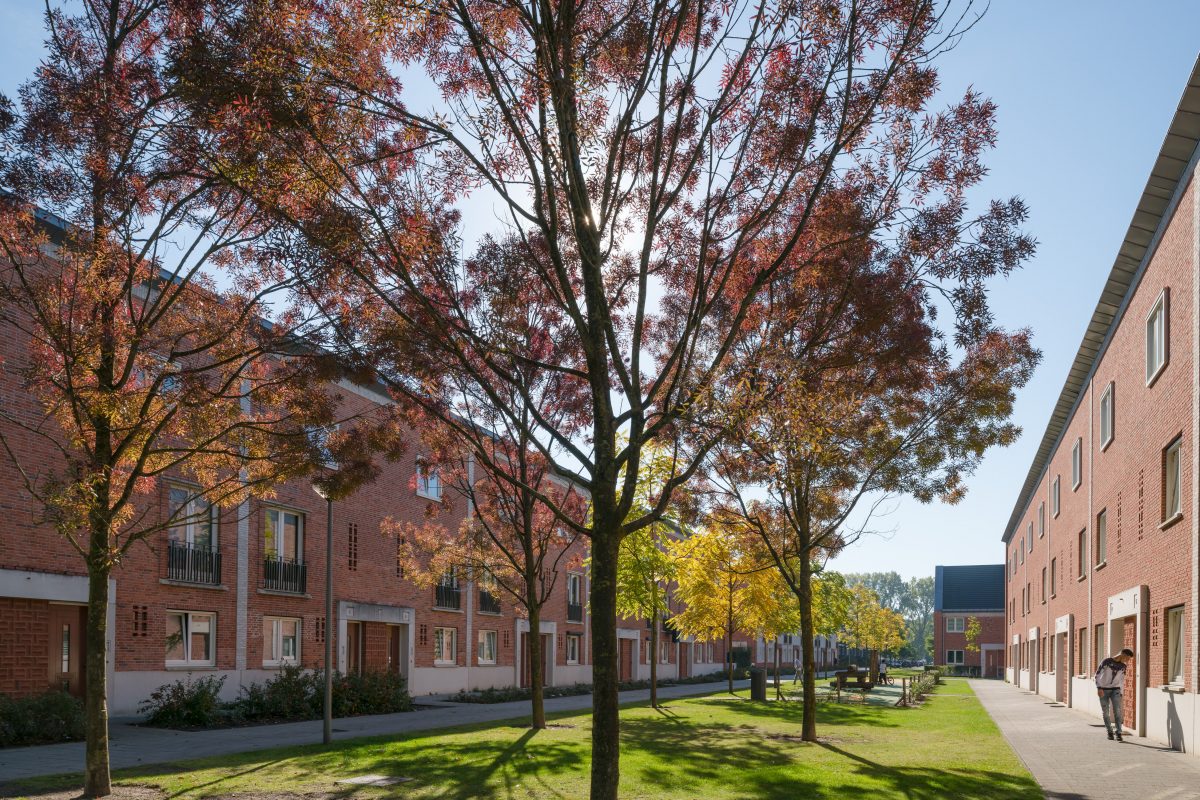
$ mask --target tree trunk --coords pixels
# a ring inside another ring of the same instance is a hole
[[[780,677],[780,652],[781,648],[777,640],[774,645],[774,654],[775,658],[774,662],[774,666],[776,693],[776,700],[782,700],[782,695]]]
[[[728,599],[728,612],[726,630],[726,650],[728,689],[729,694],[734,694],[734,681],[733,677],[734,669],[734,663],[732,646],[733,624],[732,577],[730,580]]]
[[[536,729],[546,729],[546,722],[544,704],[544,658],[540,630],[540,609],[535,601],[528,605],[529,634],[527,634],[531,700],[531,728]]]
[[[651,614],[650,663],[650,700],[652,708],[658,708],[657,691],[657,677],[658,653],[659,646],[658,641],[658,613],[655,609]]]
[[[619,777],[619,681],[616,621],[616,580],[619,540],[615,515],[606,514],[598,503],[595,507],[592,540],[591,580],[590,592],[593,675],[592,754],[590,800],[616,800]]]
[[[870,682],[875,683],[878,681],[878,670],[879,652],[876,650],[871,650],[869,653],[870,672],[869,677]]]
[[[799,583],[797,595],[800,609],[802,664],[803,675],[802,684],[802,741],[817,742],[815,717],[816,711],[816,675],[812,597],[812,568],[807,559],[801,559],[799,570]]]
[[[93,533],[89,562],[89,593],[85,636],[86,656],[85,724],[86,729],[84,797],[103,797],[111,794],[110,760],[109,756],[106,659],[107,649],[108,586],[109,574],[107,547],[108,538],[106,525],[103,532]]]

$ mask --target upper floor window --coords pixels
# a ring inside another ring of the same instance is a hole
[[[1171,521],[1182,514],[1181,503],[1181,449],[1182,437],[1177,437],[1163,452],[1163,497],[1162,518],[1164,522]]]
[[[1046,521],[1045,512],[1045,502],[1039,504],[1038,511],[1038,534],[1039,538],[1043,537],[1045,533],[1045,525]]]
[[[298,562],[303,560],[303,539],[304,517],[298,513],[276,508],[267,508],[264,513],[264,552],[268,558]]]
[[[1111,442],[1114,436],[1114,424],[1115,420],[1114,405],[1114,383],[1110,382],[1105,389],[1100,400],[1100,433],[1101,449],[1106,448]]]
[[[1056,558],[1052,558],[1050,565],[1050,595],[1052,598],[1056,596],[1057,580],[1057,569]]]
[[[1028,552],[1032,552],[1034,547],[1033,527],[1033,523],[1031,520],[1027,526],[1027,535],[1026,539]]]
[[[951,633],[961,633],[965,631],[965,621],[964,617],[958,616],[948,616],[946,619],[946,632]]]
[[[1146,384],[1152,383],[1166,366],[1169,358],[1168,348],[1169,344],[1168,315],[1168,290],[1164,289],[1157,299],[1146,318]]]
[[[1072,474],[1072,490],[1078,489],[1081,483],[1082,475],[1082,437],[1077,438],[1073,447],[1071,456]]]
[[[1085,529],[1080,531],[1077,538],[1078,558],[1077,577],[1082,578],[1086,575],[1087,545],[1087,531]]]
[[[1103,565],[1106,561],[1107,535],[1107,523],[1106,510],[1101,510],[1097,516],[1096,525],[1096,539],[1095,556],[1097,566]]]
[[[1060,476],[1056,475],[1052,484],[1051,493],[1051,511],[1052,517],[1057,518],[1060,513]]]
[[[186,488],[178,486],[170,486],[168,494],[168,514],[172,523],[168,530],[168,540],[177,544],[187,544],[197,549],[208,550],[214,549],[217,545],[213,509],[209,503]]]
[[[1025,561],[1025,539],[1026,538],[1022,537],[1019,550],[1020,554],[1020,564],[1024,565]]]
[[[431,500],[440,501],[442,497],[442,487],[439,473],[434,469],[418,466],[416,474],[416,490],[418,495]]]

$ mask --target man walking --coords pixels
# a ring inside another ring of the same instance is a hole
[[[1124,648],[1117,654],[1102,661],[1095,676],[1095,680],[1104,722],[1109,740],[1123,741],[1123,691],[1127,665],[1134,655],[1132,649]]]
[[[796,684],[800,680],[802,669],[802,658],[797,650],[794,654],[794,675],[793,684]]]

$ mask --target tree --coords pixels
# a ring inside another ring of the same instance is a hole
[[[981,625],[980,620],[976,617],[972,616],[967,618],[965,629],[965,649],[970,652],[979,652],[980,648],[978,639],[981,633]]]
[[[286,285],[265,268],[271,257],[259,248],[270,220],[201,165],[200,156],[210,143],[174,93],[165,63],[175,26],[170,11],[157,0],[89,0],[75,16],[47,9],[48,52],[34,79],[22,86],[18,105],[0,96],[0,318],[7,339],[24,343],[5,365],[30,400],[0,409],[0,444],[20,483],[44,516],[83,560],[89,581],[86,633],[86,797],[110,794],[106,684],[108,580],[136,544],[210,518],[214,508],[269,494],[272,484],[310,471],[320,449],[307,432],[333,423],[336,397],[321,390],[319,365],[293,338],[304,320],[285,316],[264,325],[269,299]],[[168,477],[195,483],[195,489],[169,492],[165,519],[154,500]],[[337,435],[327,444],[341,451],[345,440]],[[50,449],[50,466],[38,457]]]
[[[798,603],[771,562],[769,555],[757,548],[758,552],[750,551],[743,559],[742,568],[745,572],[744,628],[755,632],[765,639],[773,641],[786,632],[794,631],[800,624]],[[782,698],[780,683],[780,649],[776,643],[774,647],[774,667],[777,700]],[[754,540],[750,539],[747,544],[756,545]]]
[[[906,602],[907,585],[898,573],[894,571],[887,572],[851,573],[846,575],[846,582],[850,585],[863,585],[875,592],[881,605],[894,611],[902,611]]]
[[[878,678],[878,661],[880,652],[898,649],[905,641],[905,630],[903,618],[896,612],[880,605],[878,596],[866,586],[860,584],[850,588],[851,600],[844,629],[846,637],[855,647],[871,651],[870,680],[874,683]]]
[[[590,539],[593,660],[592,799],[615,798],[619,779],[616,611],[617,566],[622,538],[657,521],[729,429],[728,409],[715,401],[740,363],[753,364],[757,347],[744,341],[759,325],[779,281],[806,281],[811,268],[879,235],[896,243],[897,258],[920,257],[929,242],[956,225],[963,189],[984,174],[977,155],[992,139],[992,105],[972,92],[943,113],[926,114],[938,85],[932,64],[970,24],[929,0],[861,0],[821,4],[578,3],[555,4],[458,0],[396,7],[356,0],[189,0],[181,22],[192,38],[177,66],[195,104],[222,134],[218,152],[228,180],[278,213],[281,239],[316,303],[329,286],[353,299],[322,306],[339,325],[324,344],[375,370],[398,397],[455,429],[481,469],[510,474],[487,458],[488,446],[463,409],[486,404],[501,414],[513,383],[511,361],[536,362],[546,379],[525,391],[531,441],[591,499],[589,521],[560,520]],[[549,357],[509,351],[494,334],[514,311],[513,295],[532,293],[552,308],[539,327]],[[504,246],[520,255],[469,263],[457,230],[462,210],[490,206]],[[656,445],[672,454],[676,468],[647,514],[631,516],[644,449]]]
[[[675,563],[668,553],[669,541],[676,535],[673,528],[666,522],[659,522],[628,535],[622,540],[619,553],[617,577],[617,613],[621,616],[647,620],[650,627],[650,701],[652,707],[657,708],[657,666],[659,659],[660,638],[665,617],[670,611],[668,585],[675,577]]]
[[[927,633],[931,632],[934,598],[934,579],[930,576],[913,578],[906,583],[905,599],[900,610],[904,617],[910,634],[909,643],[915,655],[924,658],[932,651],[932,646],[926,644]]]

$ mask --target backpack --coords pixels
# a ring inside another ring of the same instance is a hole
[[[1125,675],[1124,667],[1111,659],[1105,659],[1096,673],[1095,680],[1097,687],[1101,689],[1119,689],[1123,688]]]

